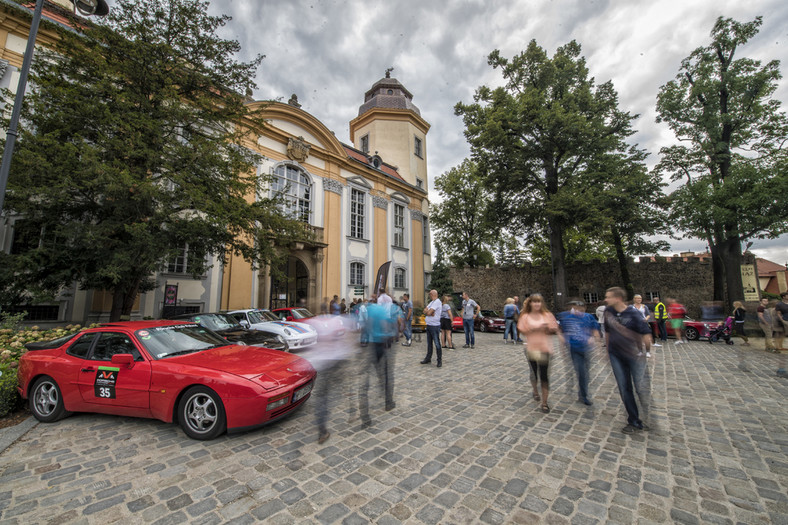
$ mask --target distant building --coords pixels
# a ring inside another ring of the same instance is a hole
[[[758,278],[761,291],[775,294],[779,294],[788,290],[788,267],[779,264],[762,258],[756,258],[756,262],[758,273]]]

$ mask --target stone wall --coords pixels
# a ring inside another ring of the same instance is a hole
[[[647,303],[647,292],[657,292],[662,299],[673,297],[686,306],[691,317],[700,318],[701,305],[713,298],[713,273],[710,261],[694,257],[681,258],[645,257],[630,263],[629,270],[635,291],[643,295]],[[484,308],[501,310],[506,298],[519,295],[522,300],[531,293],[541,293],[552,309],[552,281],[549,267],[537,267],[527,263],[520,267],[452,268],[450,272],[455,291],[466,291]],[[568,297],[583,297],[584,293],[596,293],[599,301],[603,301],[605,289],[614,286],[622,286],[620,270],[616,261],[610,260],[604,263],[583,263],[567,267]],[[746,308],[754,316],[757,303],[747,303]],[[745,254],[744,264],[753,264],[753,257],[749,254]]]

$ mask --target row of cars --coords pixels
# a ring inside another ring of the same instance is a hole
[[[170,320],[109,323],[47,342],[28,343],[18,366],[18,389],[21,396],[29,401],[30,411],[39,421],[54,422],[75,412],[89,412],[158,419],[179,424],[188,437],[201,440],[213,439],[224,433],[251,429],[285,417],[309,398],[316,378],[316,371],[308,361],[289,352],[316,344],[321,332],[335,336],[342,333],[335,325],[343,321],[311,316],[308,311],[274,313],[266,310],[247,309],[220,313],[189,314]],[[298,322],[282,320],[301,315]]]

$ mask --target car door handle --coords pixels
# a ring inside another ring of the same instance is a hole
[[[95,371],[95,369],[91,367],[87,368],[82,368],[81,371],[84,372],[90,372]]]

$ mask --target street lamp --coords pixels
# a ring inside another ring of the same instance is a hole
[[[3,205],[13,152],[18,133],[17,128],[28,77],[42,12],[44,0],[37,0],[32,20],[27,44],[10,121],[6,136],[6,140],[0,170],[0,214],[2,214]],[[74,5],[79,12],[87,16],[91,15],[104,16],[110,11],[106,0],[75,0]]]

